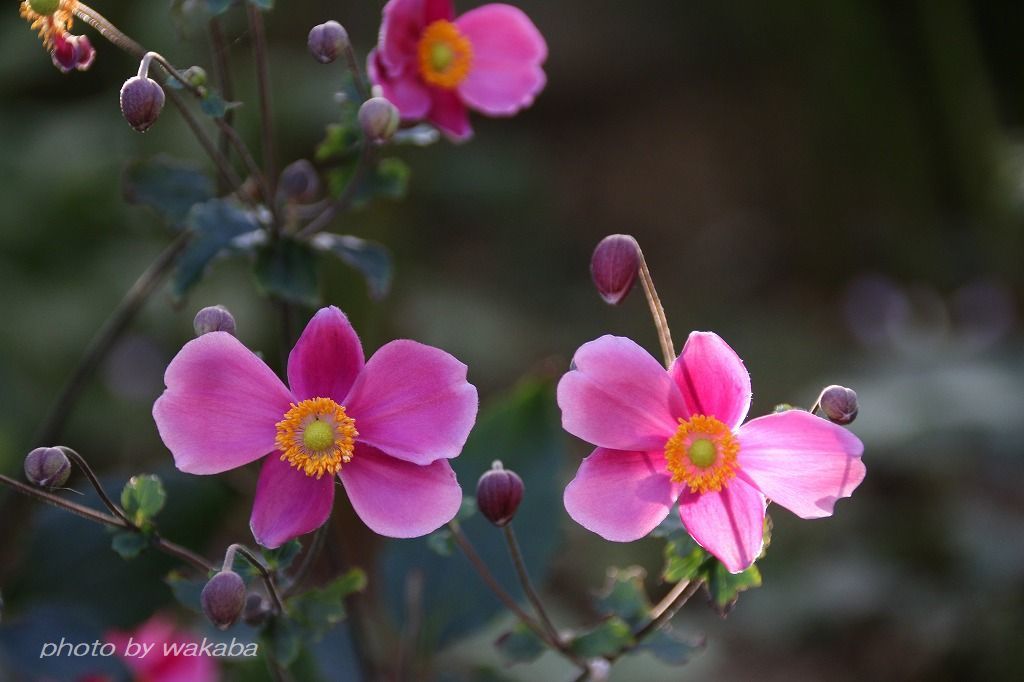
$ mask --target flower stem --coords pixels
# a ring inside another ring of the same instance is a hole
[[[283,591],[283,596],[287,597],[296,591],[301,585],[302,581],[315,564],[325,544],[327,530],[330,520],[318,528],[314,535],[313,541],[306,553],[299,567],[291,577],[290,581]]]
[[[234,99],[234,89],[229,60],[229,53],[224,35],[223,26],[218,16],[212,16],[208,23],[208,31],[213,61],[215,79],[225,100],[229,102]],[[218,144],[218,149],[222,156],[230,161],[230,155],[231,143],[225,130],[221,128]],[[233,126],[234,113],[231,109],[224,113],[224,122],[229,129]],[[222,181],[220,185],[220,193],[225,193],[231,189]]]
[[[638,646],[648,637],[660,629],[669,622],[697,591],[703,583],[703,580],[681,581],[651,610],[651,620],[633,632],[633,643],[621,649],[613,655],[606,657],[609,662],[613,662],[623,655],[633,650]]]
[[[560,647],[564,645],[558,632],[548,615],[539,596],[532,583],[514,530],[511,523],[502,527],[510,555],[524,592],[534,608],[541,623],[553,641],[559,643]]]
[[[92,469],[85,459],[76,451],[69,447],[63,446],[58,446],[68,458],[74,461],[85,474],[105,506],[117,517],[121,519],[128,525],[134,525],[133,521],[124,512],[109,496]]]
[[[301,238],[307,238],[327,228],[332,220],[339,214],[349,208],[372,161],[373,154],[370,144],[364,140],[361,146],[360,153],[356,166],[348,183],[337,199],[332,202],[317,216],[296,234]]]
[[[263,159],[264,173],[271,194],[265,198],[269,207],[274,203],[274,191],[277,179],[274,146],[273,119],[269,66],[265,28],[261,11],[254,3],[246,3],[249,27],[252,34],[252,46],[257,68],[257,83],[260,111],[261,146]]]
[[[191,238],[191,233],[183,232],[169,245],[157,257],[135,282],[107,320],[90,342],[74,370],[63,386],[39,429],[33,442],[42,445],[48,445],[58,441],[75,403],[95,371],[143,307],[149,298],[177,264]]]
[[[364,100],[369,99],[371,94],[370,89],[363,77],[354,49],[351,44],[347,44],[345,51],[345,58],[357,89]]]
[[[656,290],[653,279],[642,251],[638,244],[637,249],[640,256],[640,265],[639,272],[642,284],[657,332],[665,366],[670,368],[675,359],[676,355],[665,311]]]
[[[276,585],[273,576],[262,562],[247,548],[243,545],[235,543],[229,546],[226,552],[222,570],[232,570],[236,553],[244,557],[260,573],[268,592],[272,599],[276,613],[287,616],[286,609]]]

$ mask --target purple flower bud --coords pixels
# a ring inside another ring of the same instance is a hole
[[[60,4],[60,0],[29,0],[29,5],[32,11],[38,14],[45,16],[51,15],[59,9]]]
[[[211,332],[220,331],[226,332],[232,335],[236,334],[236,325],[235,320],[229,310],[221,305],[217,305],[202,308],[196,315],[194,319],[194,329],[197,337]]]
[[[124,117],[137,132],[144,132],[154,124],[158,118],[164,105],[165,95],[161,86],[153,80],[147,77],[135,76],[127,80],[122,87],[120,95],[121,110]]]
[[[238,574],[230,570],[225,570],[216,574],[204,587],[201,594],[200,600],[203,611],[209,620],[220,630],[225,630],[234,624],[241,615],[246,605],[246,587],[244,582]]]
[[[33,450],[25,457],[24,466],[26,478],[35,485],[46,488],[58,488],[64,486],[71,474],[71,465],[69,459],[59,447],[41,447]]]
[[[252,592],[247,598],[243,614],[243,619],[246,624],[255,627],[262,625],[267,619],[271,612],[271,608],[267,600],[261,595]]]
[[[91,66],[95,58],[95,50],[86,36],[68,35],[57,34],[54,39],[54,44],[51,54],[52,61],[57,68],[66,73],[76,69],[80,71],[85,71]]]
[[[500,527],[508,524],[513,518],[523,498],[524,488],[521,478],[513,471],[504,469],[500,461],[495,461],[491,469],[483,474],[478,481],[476,498],[478,507],[482,515],[495,525]]]
[[[336,60],[341,53],[349,47],[349,37],[343,26],[336,21],[332,20],[313,27],[309,34],[307,43],[310,52],[317,61],[323,64],[327,64]]]
[[[389,101],[382,97],[372,97],[362,104],[358,113],[359,124],[367,138],[376,143],[382,143],[391,139],[397,130],[401,121],[398,109]]]
[[[320,191],[320,180],[315,168],[310,162],[303,158],[286,166],[280,176],[278,186],[279,196],[289,202],[302,204],[311,202],[316,199]]]
[[[593,281],[599,293],[608,304],[617,305],[628,295],[635,282],[641,263],[641,257],[639,247],[635,239],[628,235],[616,234],[605,237],[596,247],[591,260],[591,273]]]
[[[837,385],[830,385],[823,390],[818,401],[822,413],[831,421],[840,425],[846,425],[852,423],[858,415],[859,407],[857,393],[851,389]]]

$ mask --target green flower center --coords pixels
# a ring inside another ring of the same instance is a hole
[[[694,465],[702,469],[710,467],[715,463],[717,456],[716,448],[713,442],[707,439],[697,439],[691,443],[688,453],[689,458]]]
[[[323,451],[333,446],[335,438],[335,433],[333,428],[325,422],[319,420],[315,420],[306,426],[302,436],[303,444],[310,450],[317,452]]]

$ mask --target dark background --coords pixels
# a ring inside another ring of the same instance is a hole
[[[396,254],[395,288],[385,303],[372,305],[359,278],[339,265],[324,266],[323,298],[349,312],[368,350],[399,336],[441,346],[468,363],[485,405],[500,403],[524,377],[557,377],[578,345],[603,333],[628,334],[657,354],[656,337],[639,293],[615,310],[602,304],[589,283],[589,253],[604,234],[631,232],[643,246],[679,345],[691,329],[714,329],[736,349],[753,375],[755,416],[784,401],[808,406],[825,383],[849,384],[860,394],[861,410],[853,429],[866,445],[867,480],[831,519],[805,523],[777,509],[772,549],[761,563],[765,586],[746,594],[725,622],[695,602],[677,619],[677,629],[708,634],[708,649],[687,668],[672,670],[645,656],[624,663],[612,679],[1016,679],[1024,666],[1024,426],[1024,352],[1021,345],[1024,71],[1024,8],[1017,2],[730,2],[522,0],[549,43],[548,86],[533,108],[510,121],[474,118],[475,140],[398,152],[413,168],[410,196],[402,203],[380,202],[338,221],[337,230],[385,242]],[[96,328],[169,237],[152,213],[122,203],[119,177],[127,160],[161,153],[203,160],[173,108],[144,137],[131,132],[118,113],[117,91],[138,65],[79,23],[99,52],[89,72],[60,75],[9,1],[0,26],[0,469],[15,477],[48,404]],[[236,314],[241,340],[278,358],[275,309],[255,292],[244,262],[224,262],[179,307],[157,295],[100,372],[70,422],[65,439],[118,485],[130,474],[151,469],[167,477],[172,499],[162,517],[166,533],[214,556],[228,542],[243,540],[256,472],[205,480],[175,475],[149,415],[166,363],[191,335],[191,318],[200,306],[223,302]],[[108,551],[102,531],[0,493],[0,584],[6,603],[4,624],[39,620],[39,632],[61,633],[74,616],[96,627],[130,626],[171,598],[159,578],[171,564],[149,557],[127,566]],[[290,1],[268,15],[280,159],[306,158],[338,111],[331,95],[342,85],[342,67],[317,65],[304,51],[307,29],[330,17],[345,23],[361,55],[374,42],[381,4]],[[566,627],[593,620],[586,603],[608,565],[644,564],[657,595],[660,540],[613,546],[573,525],[552,495],[540,523],[564,532],[556,560],[535,565]],[[164,2],[95,3],[116,25],[181,66],[211,63],[204,35],[193,28],[178,36]],[[248,34],[236,10],[229,22],[242,133],[256,147],[258,134]],[[488,643],[503,630],[497,624],[444,651],[432,669],[462,679],[495,656]],[[351,562],[368,566],[380,545],[362,534],[341,502],[332,527]],[[559,485],[568,480],[586,449],[566,436],[542,470]],[[550,655],[534,666],[499,670],[511,679],[563,678],[570,673]],[[490,455],[481,452],[478,467],[458,471],[467,493]],[[342,664],[327,663],[325,679],[346,679]],[[513,468],[518,453],[501,453]],[[497,544],[491,562],[505,561]]]

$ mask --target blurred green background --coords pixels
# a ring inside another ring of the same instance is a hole
[[[778,509],[762,588],[746,593],[726,621],[694,600],[676,620],[678,631],[707,634],[708,648],[685,668],[667,668],[645,654],[616,667],[612,680],[1019,679],[1024,667],[1024,356],[1020,326],[1024,211],[1024,5],[998,2],[731,2],[522,0],[549,43],[548,86],[533,108],[512,120],[475,119],[472,143],[400,150],[413,172],[407,201],[379,202],[337,221],[336,230],[384,242],[395,252],[396,276],[391,297],[372,305],[358,276],[337,264],[323,267],[323,299],[348,312],[369,351],[398,336],[440,346],[467,362],[493,426],[457,467],[466,492],[494,456],[525,472],[530,521],[519,532],[562,625],[593,623],[592,598],[608,565],[644,564],[652,593],[659,594],[660,540],[613,546],[571,524],[559,496],[587,448],[558,432],[550,386],[580,344],[604,333],[629,335],[657,354],[656,337],[639,293],[614,310],[601,302],[589,283],[589,253],[606,233],[629,232],[641,241],[679,344],[691,329],[715,329],[743,356],[753,378],[755,416],[782,402],[811,405],[823,384],[842,383],[859,391],[862,411],[852,429],[866,444],[867,480],[831,519],[805,523]],[[206,161],[171,107],[144,137],[131,131],[118,114],[117,90],[138,65],[82,25],[99,52],[90,72],[61,75],[8,1],[0,31],[0,471],[17,478],[36,426],[85,345],[130,284],[170,238],[154,214],[121,201],[120,175],[127,161],[163,153]],[[279,358],[276,310],[256,292],[244,263],[223,261],[181,306],[158,294],[97,375],[70,421],[65,438],[117,486],[133,472],[155,471],[166,477],[172,495],[161,526],[168,535],[212,556],[232,541],[245,541],[255,470],[209,480],[175,475],[149,415],[166,363],[189,337],[196,309],[219,302],[234,311],[244,343]],[[0,492],[0,578],[7,640],[0,639],[0,680],[31,679],[19,657],[34,646],[23,624],[37,621],[38,632],[130,626],[172,599],[161,578],[172,564],[156,556],[125,564],[108,549],[104,531]],[[308,158],[336,113],[343,68],[315,64],[304,49],[307,29],[331,17],[344,23],[362,55],[373,45],[382,2],[291,1],[268,15],[279,159]],[[340,501],[322,574],[349,562],[374,570],[370,592],[353,605],[365,621],[393,621],[355,634],[385,661],[404,620],[402,586],[422,568],[427,592],[443,593],[419,548],[385,546],[368,535]],[[550,655],[529,666],[503,667],[489,644],[510,622],[506,619],[453,634],[423,633],[420,650],[444,650],[416,675],[428,679],[567,679],[572,671]],[[180,65],[211,65],[205,35],[194,26],[174,27],[165,2],[97,2],[95,6],[133,37]],[[228,21],[242,132],[254,147],[259,138],[248,33],[236,10]],[[325,681],[355,679],[343,629],[322,644],[317,664]],[[494,565],[508,563],[492,529],[470,528]],[[465,560],[453,555],[438,574],[460,575]],[[261,672],[232,667],[238,679],[260,679]]]

